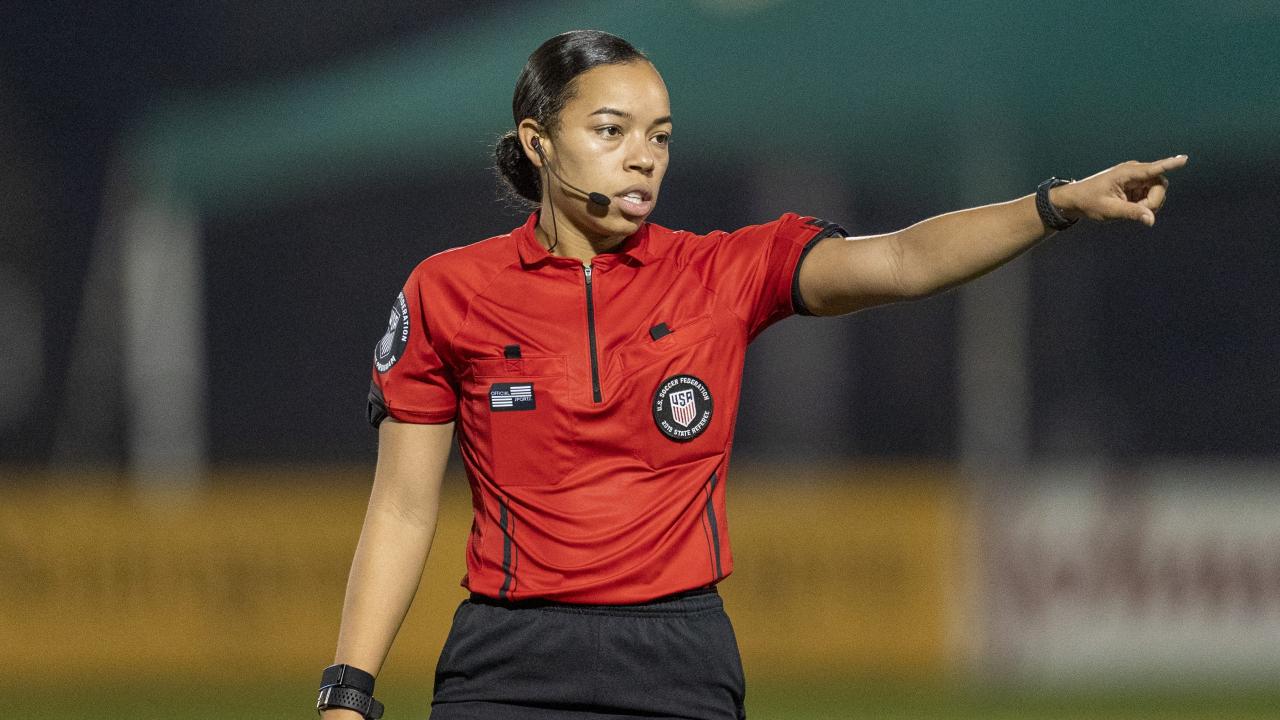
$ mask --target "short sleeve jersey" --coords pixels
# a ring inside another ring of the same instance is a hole
[[[793,313],[808,314],[798,291],[798,271],[803,258],[819,239],[845,233],[832,223],[793,214],[732,232],[689,233],[646,223],[614,252],[598,254],[589,264],[549,254],[536,239],[537,213],[514,232],[434,255],[415,267],[394,304],[388,326],[374,353],[368,417],[375,426],[388,416],[407,424],[457,421],[459,447],[471,488],[474,513],[463,586],[480,595],[510,600],[541,598],[574,603],[634,603],[716,583],[733,571],[724,498],[746,347],[764,328]]]

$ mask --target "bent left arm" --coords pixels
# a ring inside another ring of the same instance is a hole
[[[818,243],[807,255],[800,271],[800,291],[808,309],[816,315],[840,315],[887,302],[925,297],[973,279],[1016,257],[1052,232],[1040,221],[1033,194],[1011,201],[938,215],[893,233],[865,237],[829,238]],[[1084,217],[1097,221],[1136,220],[1153,227],[1156,213],[1163,204],[1168,183],[1164,173],[1184,166],[1188,157],[1181,155],[1150,163],[1126,162],[1080,181],[1050,189],[1051,203],[1069,219]]]

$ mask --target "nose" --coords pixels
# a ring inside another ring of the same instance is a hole
[[[647,138],[642,136],[637,138],[633,136],[629,144],[626,160],[628,169],[637,170],[645,174],[650,174],[654,169],[656,163],[653,152]]]

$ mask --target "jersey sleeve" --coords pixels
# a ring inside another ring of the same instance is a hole
[[[812,315],[805,306],[799,290],[799,270],[806,254],[821,240],[828,237],[848,235],[840,225],[810,217],[787,213],[774,221],[722,234],[711,255],[708,280],[719,297],[728,299],[747,325],[749,341],[774,323],[793,314]]]
[[[431,318],[419,274],[414,272],[393,304],[387,326],[373,353],[372,379],[368,399],[368,420],[376,428],[387,416],[405,423],[434,424],[449,422],[455,418],[458,405],[458,387],[453,373],[439,350],[440,339],[433,336]]]

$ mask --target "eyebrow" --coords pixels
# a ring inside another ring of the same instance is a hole
[[[600,115],[615,115],[627,119],[633,119],[633,115],[625,111],[608,107],[602,107],[589,114],[589,116]],[[671,123],[672,117],[669,115],[656,119],[653,123],[655,125],[667,123]]]

